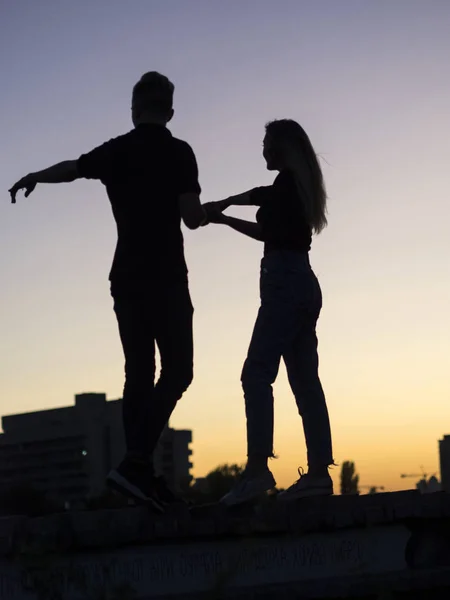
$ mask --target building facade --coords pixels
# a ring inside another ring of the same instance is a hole
[[[439,441],[440,472],[441,476],[441,486],[443,491],[450,492],[450,435],[444,435],[443,439]]]
[[[125,452],[125,442],[122,424],[122,400],[107,401],[105,394],[87,393],[76,395],[74,406],[7,416],[2,417],[3,432],[0,436],[0,489],[24,484],[44,491],[50,496],[69,503],[80,502],[89,497],[101,494],[105,488],[105,478],[110,469],[121,461]],[[179,491],[190,482],[192,431],[176,430],[166,427],[155,453],[155,468],[158,474],[163,475],[172,487]]]

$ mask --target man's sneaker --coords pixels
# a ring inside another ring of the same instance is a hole
[[[165,504],[159,499],[157,478],[155,477],[151,466],[125,458],[117,468],[110,471],[107,477],[107,484],[112,488],[126,496],[138,501],[148,503],[159,512],[163,513]]]
[[[271,471],[267,470],[256,476],[251,476],[245,471],[230,492],[225,495],[220,501],[223,504],[227,506],[232,506],[248,502],[254,500],[262,494],[274,488],[277,485]]]
[[[314,476],[307,473],[305,475],[299,467],[299,480],[286,490],[278,494],[277,499],[281,501],[286,501],[315,496],[328,496],[333,494],[333,483],[329,474],[321,477]]]
[[[168,485],[164,477],[154,477],[154,489],[157,496],[159,502],[165,506],[180,505],[182,506],[187,504],[181,497],[176,495]]]

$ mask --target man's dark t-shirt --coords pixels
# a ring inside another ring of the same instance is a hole
[[[253,205],[260,207],[257,213],[256,218],[262,229],[262,239],[265,243],[264,250],[265,255],[276,250],[285,250],[308,253],[311,247],[312,235],[311,228],[307,221],[302,201],[293,174],[288,170],[280,172],[271,186],[257,187],[250,192],[250,198]]]
[[[200,193],[197,163],[191,147],[185,142],[174,137],[165,126],[150,124],[141,124],[133,130],[109,141],[79,158],[77,164],[80,177],[99,180],[105,185],[117,227],[118,239],[110,276],[111,282],[118,283],[138,279],[176,280],[187,277],[179,204],[179,195],[185,193]]]

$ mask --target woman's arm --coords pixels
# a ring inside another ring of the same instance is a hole
[[[258,241],[262,241],[262,230],[260,224],[228,216],[221,214],[219,218],[214,222],[221,223],[227,225],[236,231],[254,239]]]
[[[255,188],[240,194],[215,202],[210,202],[203,205],[207,216],[207,223],[219,223],[224,224],[241,233],[259,241],[263,241],[262,236],[262,229],[259,223],[255,223],[232,217],[226,216],[222,213],[231,206],[260,206],[261,200],[273,186],[267,186],[265,187]]]
[[[203,204],[203,207],[207,215],[207,220],[206,224],[209,222],[218,222],[216,215],[223,212],[232,206],[250,206],[257,205],[252,197],[252,192],[255,190],[250,190],[240,194],[228,197],[228,198]]]
[[[225,199],[217,201],[217,203],[221,211],[225,210],[231,206],[250,206],[253,204],[251,198],[251,190],[237,195],[231,196]]]
[[[210,204],[215,204],[219,210],[224,211],[231,206],[260,206],[271,192],[272,190],[272,186],[261,186],[247,191]]]

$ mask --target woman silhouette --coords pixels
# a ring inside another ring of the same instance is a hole
[[[326,401],[318,373],[316,325],[322,306],[322,297],[319,283],[310,265],[309,254],[313,233],[320,233],[327,224],[326,213],[326,194],[322,172],[312,144],[303,128],[296,121],[284,119],[270,122],[267,126],[262,151],[269,170],[279,172],[273,185],[254,189],[239,195],[205,205],[210,222],[224,224],[243,234],[264,242],[264,256],[261,263],[260,289],[261,303],[241,378],[246,406],[248,459],[244,473],[234,487],[221,501],[227,505],[239,504],[253,499],[276,486],[274,478],[268,467],[268,459],[273,457],[273,395],[272,386],[278,374],[280,359],[284,359],[290,384],[302,419],[307,449],[308,470],[305,475],[299,468],[300,479],[289,488],[278,495],[279,499],[287,500],[316,495],[329,495],[333,493],[333,485],[328,470],[333,461],[330,425]],[[254,205],[260,207],[254,223],[224,215],[223,211],[234,205]]]

